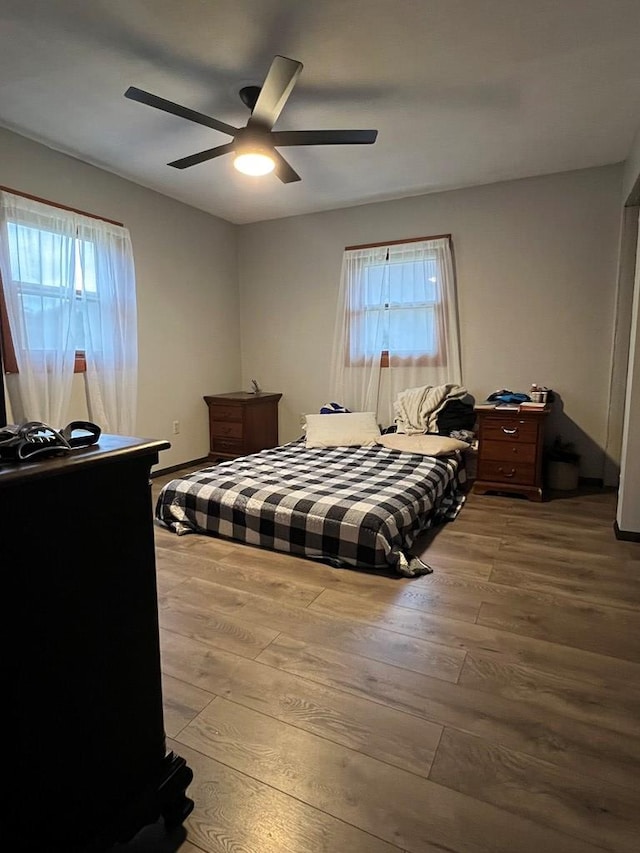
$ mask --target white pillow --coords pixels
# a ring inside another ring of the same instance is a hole
[[[374,412],[356,413],[312,414],[306,415],[306,448],[323,448],[341,446],[351,446],[372,445],[380,438],[380,431]]]
[[[454,438],[430,434],[411,434],[391,433],[380,436],[378,443],[388,448],[418,454],[434,456],[442,456],[458,451],[464,451],[469,449],[469,444]]]

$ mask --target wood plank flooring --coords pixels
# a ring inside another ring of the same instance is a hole
[[[170,847],[129,845],[118,850],[179,850],[183,853],[516,853],[582,853],[638,850],[640,825],[640,545],[614,539],[615,494],[605,491],[557,497],[538,505],[515,497],[471,495],[457,520],[420,541],[417,551],[435,568],[432,575],[410,580],[334,568],[203,536],[179,536],[156,528],[165,721],[171,747],[188,761],[196,776],[189,790],[197,805],[185,825],[187,839]],[[154,495],[167,479],[154,480]]]

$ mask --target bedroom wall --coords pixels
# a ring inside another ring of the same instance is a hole
[[[630,354],[631,322],[636,261],[636,247],[638,231],[638,207],[624,207],[621,212],[616,293],[616,305],[612,341],[607,436],[604,479],[605,485],[617,487],[619,482],[622,451],[622,441],[625,410],[627,375]]]
[[[280,440],[287,441],[300,434],[300,412],[314,412],[329,396],[329,365],[342,252],[347,245],[446,233],[452,233],[457,270],[464,383],[478,400],[500,387],[526,391],[533,381],[554,388],[560,396],[548,433],[575,441],[583,457],[582,476],[603,477],[620,211],[622,164],[421,196],[243,226],[239,232],[238,256],[240,289],[243,387],[256,377],[264,390],[280,391]]]
[[[634,202],[635,207],[625,209],[627,224],[631,217],[635,217],[636,233],[636,250],[633,301],[631,312],[631,328],[629,336],[628,364],[625,389],[624,422],[622,433],[621,472],[616,521],[619,529],[627,533],[640,534],[640,430],[637,426],[640,422],[640,321],[639,317],[640,289],[640,227],[638,220],[639,207],[638,184],[640,180],[640,127],[624,168],[622,203]],[[622,268],[625,260],[623,240],[620,262]]]
[[[624,163],[621,196],[625,204],[640,177],[640,126],[639,126],[634,139],[628,156]],[[637,198],[634,203],[637,203]]]
[[[640,229],[637,236],[637,246],[634,293],[633,300],[628,368],[625,401],[625,414],[622,443],[622,461],[616,520],[619,530],[625,533],[640,534],[640,430],[638,426],[640,420]],[[636,216],[639,208],[634,208]]]
[[[209,447],[207,409],[202,396],[236,389],[240,380],[240,351],[236,254],[236,226],[0,128],[0,184],[122,222],[131,230],[137,282],[139,351],[139,391],[137,435],[171,440],[172,449],[161,454],[160,468],[206,456]],[[86,418],[82,376],[75,376],[71,418]],[[173,420],[180,421],[180,434],[172,435]]]

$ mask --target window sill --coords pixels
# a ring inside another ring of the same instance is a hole
[[[76,352],[74,364],[74,374],[82,373],[86,373],[86,357],[84,352]],[[5,375],[16,375],[20,373],[16,363],[13,363],[5,364],[5,368],[4,371]]]

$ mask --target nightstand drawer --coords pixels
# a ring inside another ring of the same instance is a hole
[[[507,417],[503,418],[485,418],[482,427],[482,440],[521,442],[525,442],[535,443],[537,439],[538,427],[537,423],[514,417]]]
[[[217,422],[226,421],[242,421],[243,417],[243,411],[241,406],[223,405],[216,405],[211,408],[212,420]]]
[[[483,458],[492,461],[534,464],[536,460],[537,445],[534,443],[517,443],[500,440],[485,440],[483,443]]]
[[[243,455],[243,445],[241,440],[235,439],[230,439],[222,437],[214,437],[211,444],[211,451],[221,453]]]
[[[523,464],[517,461],[494,461],[482,459],[479,464],[478,473],[478,478],[482,480],[500,483],[500,482],[516,484],[531,485],[535,483],[536,479],[536,469],[534,464]]]
[[[213,421],[211,424],[211,433],[214,438],[220,437],[227,438],[241,439],[243,434],[243,426],[242,422],[223,422]]]

